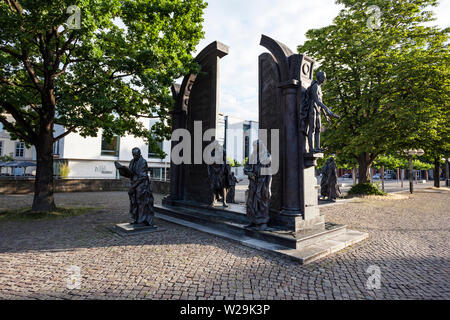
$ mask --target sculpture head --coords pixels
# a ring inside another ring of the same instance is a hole
[[[138,160],[141,156],[141,152],[139,148],[133,148],[132,151],[132,153],[134,160]]]
[[[322,71],[319,71],[317,74],[317,82],[318,80],[319,84],[323,84],[325,83],[327,79],[326,77],[326,73]]]

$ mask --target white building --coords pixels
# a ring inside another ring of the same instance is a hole
[[[118,161],[124,165],[128,165],[132,157],[132,149],[138,147],[141,151],[143,158],[147,160],[152,179],[157,180],[168,180],[170,173],[170,141],[164,141],[159,145],[166,154],[165,159],[160,159],[149,147],[142,138],[137,138],[131,135],[121,136],[123,137],[115,136],[111,142],[103,138],[102,130],[99,130],[97,137],[89,137],[85,138],[76,133],[69,134],[54,144],[54,156],[55,174],[58,175],[61,165],[67,164],[69,168],[68,178],[84,178],[113,179],[118,177],[118,172],[114,165],[114,161]],[[141,118],[140,121],[148,128],[156,122],[156,119],[151,119]],[[60,126],[55,126],[55,136],[64,133],[64,128]]]
[[[258,122],[245,120],[234,116],[226,116],[222,114],[219,114],[218,140],[224,147],[226,151],[227,157],[237,161],[242,164],[243,164],[246,158],[248,158],[253,151],[253,142],[258,139]]]
[[[68,165],[68,173],[67,178],[76,179],[113,179],[118,177],[118,173],[114,165],[115,160],[127,166],[132,158],[132,149],[136,147],[140,148],[142,155],[148,162],[151,177],[155,180],[168,180],[170,176],[170,152],[171,145],[170,141],[163,141],[160,145],[167,157],[160,159],[149,147],[142,138],[137,138],[131,135],[117,136],[110,142],[103,138],[102,130],[99,130],[97,137],[83,137],[77,133],[71,133],[58,141],[54,145],[54,172],[56,176],[60,175],[61,166]],[[218,125],[218,140],[224,147],[227,153],[227,157],[237,161],[242,164],[253,150],[253,142],[258,139],[258,122],[244,120],[236,117],[219,114]],[[10,136],[0,123],[0,156],[11,155],[15,161],[36,161],[35,147],[27,148],[24,142],[11,140]],[[28,167],[24,173],[22,168],[3,168],[2,173],[8,173],[14,175],[34,175],[37,167]],[[140,118],[141,123],[149,129],[158,119]],[[55,137],[64,133],[65,128],[56,124],[54,135]]]
[[[120,137],[114,137],[112,143],[102,137],[102,130],[99,130],[97,137],[89,137],[85,138],[77,133],[71,133],[66,136],[55,143],[53,148],[54,158],[54,175],[60,176],[60,169],[63,164],[67,165],[69,169],[67,178],[94,179],[113,179],[118,177],[118,172],[114,165],[114,161],[118,161],[127,166],[132,158],[132,149],[136,147],[140,148],[142,155],[148,162],[151,177],[155,180],[165,180],[169,178],[170,172],[170,141],[164,141],[159,145],[166,154],[165,159],[160,159],[149,147],[142,138],[136,138],[131,135]],[[34,146],[27,148],[24,142],[11,140],[9,133],[5,131],[0,123],[0,156],[9,155],[16,161],[36,161],[36,154]],[[20,176],[24,174],[23,168],[2,168],[1,173]],[[141,118],[140,120],[148,129],[158,120],[154,119]],[[56,124],[54,135],[55,137],[65,132],[63,127]],[[36,167],[28,167],[24,173],[28,175],[35,175]],[[13,121],[12,117],[8,117],[8,121]]]
[[[12,157],[14,161],[20,162],[25,161],[33,161],[37,158],[33,148],[27,148],[24,142],[16,140],[11,140],[10,134],[3,128],[3,124],[0,122],[0,156],[8,156]],[[27,167],[25,173],[22,168],[12,168],[0,168],[2,174],[14,175],[21,176],[24,174],[28,174],[29,175],[33,174],[36,168],[34,167]],[[7,120],[10,121],[12,117],[7,117]]]

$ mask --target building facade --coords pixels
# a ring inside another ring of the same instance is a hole
[[[233,116],[219,114],[218,125],[218,135],[217,139],[226,151],[227,158],[239,162],[242,166],[244,163],[246,158],[248,158],[253,151],[253,142],[258,139],[258,122],[246,120]],[[239,177],[243,177],[243,167],[235,169],[236,173]]]
[[[109,140],[104,137],[100,129],[96,137],[89,137],[85,138],[77,133],[73,133],[69,134],[55,143],[54,148],[54,169],[55,175],[61,175],[61,167],[68,166],[68,171],[67,178],[102,179],[113,179],[119,177],[117,170],[113,162],[118,161],[124,165],[128,165],[132,157],[132,149],[137,147],[141,150],[142,156],[148,163],[151,178],[155,180],[167,181],[170,175],[170,141],[163,141],[159,145],[166,155],[162,160],[157,155],[142,138],[137,138],[131,135],[121,136],[114,136],[112,140]],[[140,118],[141,123],[149,129],[158,120],[152,119]],[[55,136],[64,133],[64,128],[60,126],[55,126]]]
[[[17,140],[12,140],[10,134],[3,128],[3,124],[0,122],[0,156],[7,156],[11,157],[15,161],[19,162],[26,161],[34,161],[36,158],[34,147],[28,149],[25,143]],[[6,167],[4,168],[0,168],[0,174],[4,175],[15,176],[30,175],[34,174],[36,167],[27,167],[24,172],[24,168],[16,168]]]
[[[151,179],[166,181],[170,176],[170,152],[171,145],[170,141],[163,141],[159,145],[166,155],[162,160],[157,155],[142,138],[137,138],[131,135],[113,137],[110,141],[104,137],[100,129],[96,137],[83,137],[77,133],[71,133],[55,143],[53,148],[54,158],[54,174],[58,177],[63,176],[70,179],[114,179],[119,177],[113,161],[117,161],[126,166],[132,158],[132,149],[136,147],[140,148],[143,157],[147,160],[150,171]],[[226,151],[228,159],[238,161],[241,165],[249,157],[253,150],[253,142],[258,139],[258,122],[244,120],[237,117],[219,114],[217,139]],[[8,132],[6,132],[0,123],[0,156],[9,155],[16,161],[36,161],[36,153],[34,146],[28,147],[23,142],[12,140]],[[36,167],[20,168],[7,168],[2,168],[1,174],[20,176],[25,175],[35,175]],[[140,122],[149,129],[159,120],[155,119],[140,118]],[[64,134],[65,130],[63,126],[55,125],[54,137]]]

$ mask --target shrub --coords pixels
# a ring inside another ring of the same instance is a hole
[[[380,190],[378,185],[376,185],[369,183],[362,183],[364,184],[359,184],[355,185],[349,190],[348,194],[351,195],[386,195],[386,192]]]
[[[69,175],[70,171],[69,165],[67,164],[63,164],[62,166],[61,164],[60,171],[60,175],[62,179],[67,179]]]

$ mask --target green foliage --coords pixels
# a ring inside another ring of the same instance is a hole
[[[60,166],[60,175],[62,179],[67,179],[69,175],[70,171],[69,165],[66,163],[65,163]]]
[[[361,184],[357,184],[353,186],[352,187],[347,194],[352,195],[380,195],[382,196],[387,194],[381,190],[380,189],[377,185],[370,183],[363,183]]]
[[[70,132],[78,132],[83,136],[96,136],[99,128],[103,128],[103,134],[107,136],[130,134],[147,139],[152,147],[156,147],[155,139],[169,138],[169,112],[173,103],[169,89],[174,80],[189,72],[199,70],[191,55],[202,36],[203,9],[207,6],[202,0],[61,0],[55,1],[33,0],[1,1],[0,6],[0,115],[0,120],[12,137],[39,146],[42,138],[41,128],[53,128],[54,123],[62,125]],[[65,12],[70,5],[77,5],[81,10],[81,29],[69,29],[66,22],[70,15]],[[138,121],[139,116],[160,118],[161,121],[148,130],[148,126]],[[14,122],[7,121],[4,112],[14,116]]]
[[[433,154],[432,149],[448,150],[450,121],[449,106],[449,70],[448,29],[442,30],[424,23],[432,21],[433,14],[428,10],[438,3],[434,0],[401,0],[397,1],[337,0],[345,7],[329,26],[318,29],[309,30],[306,35],[308,39],[304,44],[298,47],[298,52],[312,56],[320,65],[320,69],[327,73],[328,81],[324,86],[324,101],[341,119],[331,121],[323,135],[323,146],[330,152],[347,159],[358,159],[370,165],[378,155],[411,147],[417,148],[422,147],[426,153]],[[368,17],[367,10],[370,5],[377,5],[383,14],[380,28],[371,30],[367,24]]]
[[[237,160],[227,157],[227,163],[229,163],[231,167],[238,167],[242,166]]]
[[[423,162],[419,160],[413,160],[413,168],[416,170],[430,170],[434,168],[434,165],[424,162]]]
[[[0,156],[0,161],[3,162],[7,162],[14,161],[13,154],[13,153],[8,154],[10,155],[6,155]]]
[[[408,168],[408,163],[407,159],[399,157],[397,157],[389,155],[379,155],[374,162],[373,167],[380,169],[383,166],[387,169]]]

